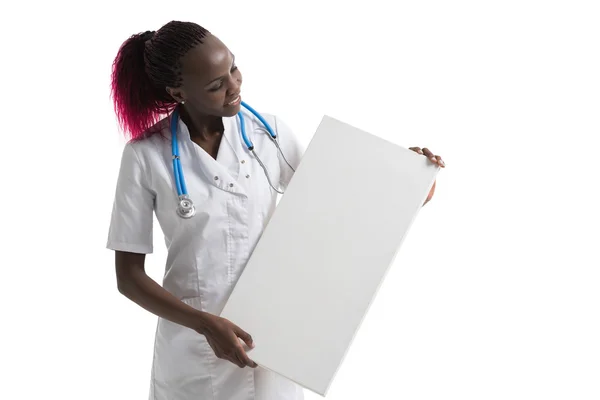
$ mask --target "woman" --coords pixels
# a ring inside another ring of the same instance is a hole
[[[156,31],[134,35],[123,43],[113,64],[112,91],[118,121],[131,139],[124,148],[116,190],[107,247],[115,251],[118,288],[122,294],[159,317],[156,336],[150,395],[154,400],[290,400],[303,398],[302,390],[294,383],[258,367],[245,351],[253,346],[251,335],[226,319],[218,317],[275,207],[277,191],[285,189],[301,159],[304,150],[288,126],[273,115],[261,114],[277,133],[281,151],[272,143],[259,119],[242,107],[240,94],[242,79],[233,55],[219,39],[197,24],[173,21]],[[144,271],[145,255],[153,252],[153,214],[160,223],[168,250],[166,269],[162,287],[151,279]],[[183,218],[175,211],[180,203],[174,177],[171,128],[174,120],[180,158],[190,199],[194,201],[196,212],[192,218]],[[263,165],[249,151],[240,135],[239,111],[243,112],[246,130]],[[424,149],[412,148],[441,165],[441,159]]]

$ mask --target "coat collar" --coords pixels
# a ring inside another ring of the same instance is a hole
[[[226,191],[247,196],[245,189],[238,182],[241,161],[244,159],[245,153],[241,144],[242,141],[239,132],[238,120],[235,115],[234,117],[223,117],[224,132],[219,147],[218,154],[216,160],[196,143],[191,140],[188,128],[180,117],[178,125],[178,135],[180,148],[184,145],[192,151],[186,152],[196,159],[197,163],[197,170],[203,174],[209,184]]]

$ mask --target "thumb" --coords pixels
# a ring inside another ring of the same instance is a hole
[[[249,348],[254,348],[254,344],[251,335],[240,328],[236,326],[235,332],[238,337],[244,341]]]

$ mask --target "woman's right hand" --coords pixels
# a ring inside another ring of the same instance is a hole
[[[247,367],[256,368],[257,364],[249,358],[240,341],[240,339],[244,341],[249,348],[254,348],[252,336],[228,320],[211,314],[206,323],[202,332],[206,338],[209,344],[218,358],[230,361],[241,368]]]

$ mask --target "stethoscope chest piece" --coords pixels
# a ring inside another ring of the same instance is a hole
[[[187,219],[192,218],[195,214],[195,209],[194,205],[192,201],[188,196],[184,195],[179,197],[179,203],[177,209],[177,214],[181,217]]]
[[[179,115],[177,107],[175,108],[171,116],[171,136],[172,146],[173,168],[176,187],[179,201],[176,212],[181,217],[187,219],[194,217],[196,211],[192,201],[189,197],[186,186],[180,159],[177,135]],[[256,153],[254,146],[246,134],[244,119],[241,110],[238,114],[240,125],[240,131],[242,138],[248,149],[252,153],[263,169],[270,186],[278,193],[283,194],[283,192],[277,189],[272,182],[267,169]],[[293,167],[287,161],[278,143],[277,136],[266,120],[255,110],[242,101],[242,106],[256,116],[264,126],[263,130],[267,133],[290,168],[295,171]]]

